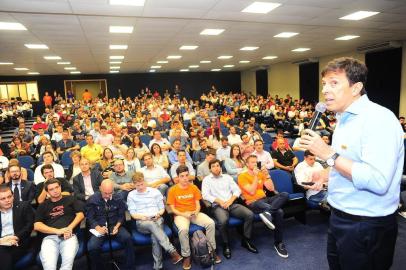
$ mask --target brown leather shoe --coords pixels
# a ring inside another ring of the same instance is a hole
[[[183,257],[179,255],[179,254],[176,250],[171,253],[170,254],[172,263],[175,264],[179,263],[183,258],[181,258]]]
[[[220,255],[219,257],[215,252],[214,256],[215,254],[215,264],[218,264],[222,262]]]
[[[189,256],[190,257],[185,257],[183,261],[183,265],[182,266],[184,270],[188,270],[191,269],[191,257]]]

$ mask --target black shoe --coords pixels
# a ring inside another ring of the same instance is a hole
[[[245,248],[249,251],[253,253],[258,253],[258,250],[257,249],[249,240],[245,239],[246,240],[242,240],[241,245],[241,246]]]
[[[223,254],[226,259],[230,259],[231,257],[231,251],[229,245],[224,245],[223,248]]]
[[[278,255],[284,258],[287,258],[288,257],[288,253],[283,242],[278,243],[280,244],[275,244],[274,247],[277,252]]]

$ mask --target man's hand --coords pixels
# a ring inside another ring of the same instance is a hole
[[[97,232],[103,235],[107,234],[108,231],[107,228],[108,227],[102,226],[97,225],[95,228]]]
[[[300,142],[300,147],[310,151],[311,152],[315,155],[323,160],[327,160],[329,158],[333,155],[335,151],[328,145],[327,145],[317,133],[312,130],[308,129],[306,129],[299,142]]]
[[[223,203],[222,208],[227,209],[228,209],[233,202],[233,201],[230,197],[230,199]]]
[[[8,235],[10,236],[6,236],[2,238],[0,238],[0,246],[18,246],[18,242],[19,240],[17,236],[13,235]]]
[[[118,233],[119,229],[120,226],[116,226],[118,225],[114,226],[111,234],[114,235],[116,235]]]

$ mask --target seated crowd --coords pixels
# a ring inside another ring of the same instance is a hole
[[[293,138],[308,125],[314,110],[313,105],[302,100],[294,100],[290,97],[255,97],[242,94],[220,94],[213,91],[196,101],[152,94],[147,90],[144,95],[133,98],[93,99],[86,102],[75,100],[60,100],[52,107],[47,107],[43,115],[37,117],[32,129],[26,128],[24,117],[20,117],[11,145],[0,143],[0,156],[6,158],[8,164],[0,178],[0,209],[1,213],[0,232],[0,259],[3,269],[13,269],[14,262],[30,248],[30,235],[33,229],[42,237],[39,256],[44,269],[54,269],[61,254],[61,269],[71,269],[79,246],[76,233],[83,219],[91,232],[87,245],[91,269],[103,269],[99,255],[107,234],[122,244],[126,252],[124,269],[134,269],[135,256],[130,232],[124,226],[127,211],[135,221],[138,232],[151,234],[154,269],[162,269],[163,250],[169,254],[174,264],[183,260],[183,269],[191,269],[191,250],[189,242],[189,227],[191,223],[204,227],[207,238],[214,253],[215,264],[222,261],[217,254],[216,225],[220,233],[224,258],[231,259],[227,224],[231,215],[244,221],[241,245],[251,253],[259,253],[252,240],[252,226],[255,214],[274,234],[274,247],[279,256],[287,258],[288,252],[283,241],[283,207],[288,200],[288,194],[275,189],[269,170],[279,169],[295,175],[296,180],[306,191],[307,199],[321,202],[327,192],[312,189],[311,180],[326,176],[325,169],[307,150],[301,163],[296,156],[286,137]],[[322,118],[317,130],[328,139],[335,126],[335,115],[327,113]],[[164,224],[171,221],[176,225],[180,246],[179,254],[165,233]],[[23,156],[33,157],[34,164],[27,168],[20,163]],[[274,142],[264,142],[263,133],[277,132]],[[34,176],[29,180],[31,169]]]

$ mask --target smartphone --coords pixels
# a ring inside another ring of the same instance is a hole
[[[258,161],[257,164],[257,168],[260,169],[262,168],[262,164],[261,161]]]
[[[302,182],[302,185],[307,185],[311,186],[315,184],[314,182]]]

